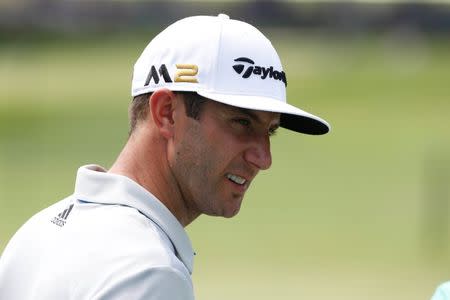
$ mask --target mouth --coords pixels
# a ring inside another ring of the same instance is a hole
[[[228,173],[227,172],[226,176],[230,181],[241,186],[244,186],[246,184],[247,180],[247,179],[244,178],[234,174]]]

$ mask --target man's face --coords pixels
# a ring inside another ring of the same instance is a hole
[[[280,115],[276,113],[242,109],[212,101],[207,101],[202,108],[199,121],[179,113],[176,117],[176,127],[173,146],[169,160],[173,174],[177,182],[186,205],[193,215],[204,214],[217,216],[232,217],[238,213],[245,193],[258,171],[267,169],[271,166],[270,136],[279,126]]]

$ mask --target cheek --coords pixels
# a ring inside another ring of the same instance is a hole
[[[175,138],[171,146],[169,162],[175,175],[184,188],[194,189],[195,191],[203,187],[204,188],[205,183],[213,177],[214,162],[216,161],[216,157],[214,157],[214,151],[209,140],[205,138],[201,131],[192,128],[192,130],[186,131],[179,139]]]
[[[194,120],[185,131],[176,133],[170,145],[169,161],[173,170],[176,174],[177,179],[185,183],[183,187],[196,190],[191,193],[198,193],[202,190],[207,190],[216,185],[223,177],[230,167],[235,167],[242,162],[237,158],[242,151],[242,143],[226,130],[213,123],[201,124]]]

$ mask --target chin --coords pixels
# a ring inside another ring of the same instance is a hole
[[[222,214],[223,217],[227,218],[231,218],[235,216],[239,213],[240,209],[240,202],[239,205],[237,207],[225,209]]]
[[[210,210],[204,210],[203,213],[204,214],[211,216],[220,216],[226,218],[231,218],[235,216],[239,213],[241,206],[242,201],[243,199],[243,195],[239,195],[235,194],[231,199],[225,200],[224,199],[220,202],[217,204],[221,203],[223,205],[213,207],[212,206]]]
[[[226,213],[222,215],[224,218],[231,218],[237,215],[239,211],[239,209],[237,209],[231,212],[227,213]]]

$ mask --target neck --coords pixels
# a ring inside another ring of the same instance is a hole
[[[187,206],[179,187],[172,173],[167,160],[166,146],[166,141],[156,135],[152,135],[150,131],[143,128],[138,128],[130,137],[127,143],[113,165],[108,172],[125,176],[131,179],[143,187],[151,193],[161,202],[165,205],[184,227],[185,227],[200,215]]]

